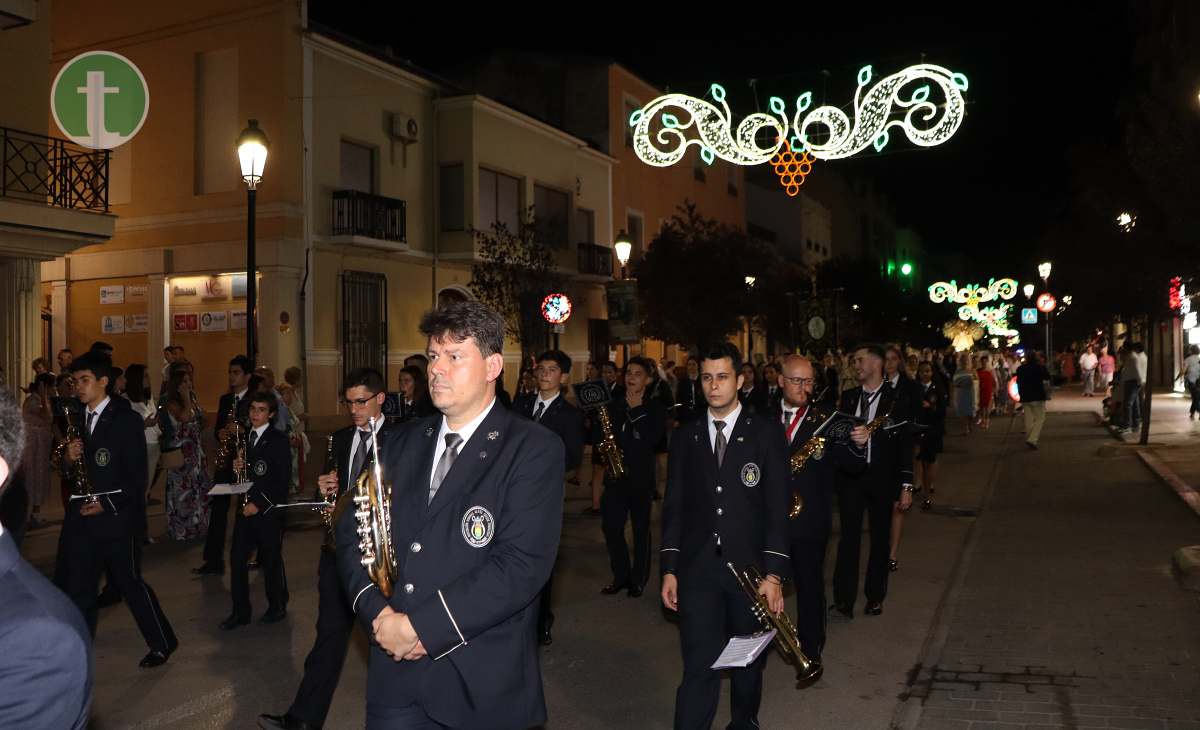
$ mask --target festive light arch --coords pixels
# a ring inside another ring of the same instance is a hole
[[[1014,337],[1019,333],[1008,325],[1008,318],[1012,311],[1012,305],[1001,301],[1014,299],[1019,288],[1017,280],[1009,278],[990,279],[987,285],[970,284],[960,287],[955,280],[934,282],[929,288],[929,297],[935,303],[950,302],[958,305],[959,320],[977,323],[984,328],[990,337]],[[990,302],[998,302],[994,306],[979,307]]]

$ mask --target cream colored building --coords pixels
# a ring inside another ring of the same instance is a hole
[[[244,349],[246,192],[238,173],[234,142],[249,118],[257,119],[272,145],[258,192],[259,360],[277,371],[299,364],[306,372],[306,403],[316,429],[336,423],[338,388],[344,371],[356,365],[386,366],[391,389],[404,358],[424,349],[415,327],[420,314],[440,299],[467,295],[476,246],[469,230],[510,218],[532,204],[539,217],[561,221],[560,270],[569,277],[576,310],[561,336],[561,347],[581,362],[595,349],[588,338],[589,320],[605,320],[603,282],[610,278],[596,261],[595,241],[610,241],[612,159],[570,135],[480,96],[464,96],[403,62],[306,27],[302,4],[273,2],[251,5],[225,0],[183,5],[126,0],[111,25],[58,22],[60,10],[84,5],[61,0],[56,6],[52,72],[83,49],[115,50],[140,66],[151,89],[150,116],[137,137],[112,155],[112,209],[120,216],[113,241],[63,256],[42,266],[43,292],[52,300],[56,332],[77,349],[98,338],[114,344],[118,365],[140,360],[159,367],[163,345],[181,344],[196,367],[198,392],[209,409],[225,387],[225,364]],[[511,390],[519,369],[514,346],[506,379]]]
[[[0,67],[8,71],[0,76],[0,187],[0,366],[6,386],[15,392],[32,381],[31,361],[49,351],[48,334],[53,333],[53,322],[43,318],[43,303],[38,284],[39,262],[53,259],[84,245],[106,241],[112,236],[115,218],[106,209],[108,153],[88,150],[49,134],[50,49],[51,25],[46,15],[50,10],[50,2],[0,0]]]

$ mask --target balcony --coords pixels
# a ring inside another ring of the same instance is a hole
[[[0,179],[0,197],[36,203],[64,209],[108,212],[109,151],[83,148],[65,140],[8,128],[0,127],[0,156],[2,160]]]
[[[606,278],[611,278],[613,273],[613,252],[611,248],[590,243],[578,243],[577,248],[577,263],[578,273],[583,276],[594,276]]]
[[[352,244],[394,251],[408,251],[406,232],[406,201],[394,199],[353,190],[337,190],[332,193],[331,204],[331,234],[334,242]]]

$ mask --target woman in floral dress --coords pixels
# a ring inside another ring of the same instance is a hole
[[[194,400],[191,375],[181,369],[172,371],[167,389],[166,410],[175,427],[175,439],[184,456],[184,463],[181,467],[169,470],[167,475],[166,508],[168,519],[168,535],[175,540],[182,541],[204,536],[207,532],[210,510],[208,492],[212,486],[201,441],[204,424],[202,410]]]

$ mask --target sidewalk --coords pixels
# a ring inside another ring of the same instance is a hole
[[[1100,402],[1059,390],[1051,404],[1039,452],[1011,451],[988,486],[980,519],[976,522],[928,645],[893,725],[931,730],[995,730],[1027,727],[1200,729],[1200,600],[1177,588],[1169,569],[1170,554],[1179,547],[1200,542],[1200,525],[1190,510],[1148,473],[1131,448],[1120,447],[1095,422]],[[1166,444],[1186,443],[1192,434],[1180,432],[1176,405],[1155,400],[1156,432]]]

